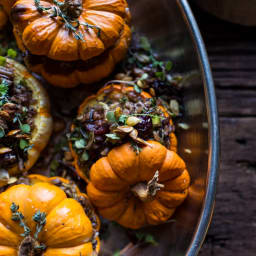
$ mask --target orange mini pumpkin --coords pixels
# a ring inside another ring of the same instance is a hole
[[[98,236],[99,222],[97,216],[95,215],[86,195],[81,193],[75,185],[64,179],[59,177],[48,178],[40,175],[31,175],[22,180],[29,185],[21,184],[12,186],[4,192],[0,194],[0,208],[1,212],[0,221],[0,255],[9,256],[25,256],[32,255],[54,256],[58,255],[81,256],[98,255],[100,245]]]
[[[2,6],[0,4],[0,29],[2,29],[6,24],[8,20],[8,17]]]
[[[165,222],[174,214],[175,210],[187,197],[190,178],[184,162],[175,152],[168,150],[158,142],[148,141],[149,145],[142,148],[140,153],[136,154],[129,143],[122,145],[111,150],[107,157],[100,158],[92,167],[90,171],[90,182],[87,188],[88,195],[91,201],[96,207],[100,215],[110,220],[116,221],[121,225],[128,228],[137,229],[149,225],[156,225]]]
[[[34,164],[47,144],[52,131],[52,118],[50,112],[50,105],[47,93],[41,85],[27,70],[24,66],[11,59],[5,58],[5,62],[4,66],[0,66],[0,80],[4,90],[1,94],[0,115],[0,130],[2,135],[0,137],[0,158],[1,168],[5,169],[12,175],[29,170]],[[25,121],[31,114],[30,121]],[[29,104],[26,99],[31,97]],[[12,91],[14,95],[9,95],[10,91]],[[27,158],[22,159],[23,155]]]
[[[125,0],[79,0],[51,1],[17,0],[12,8],[11,15],[11,19],[14,26],[14,31],[19,47],[27,54],[26,61],[32,71],[42,74],[44,78],[54,85],[62,87],[73,87],[81,83],[86,84],[96,82],[109,75],[113,70],[117,62],[124,58],[131,38],[131,33],[128,23],[130,19],[129,9]]]
[[[165,131],[164,139],[161,142],[171,150],[177,151],[177,140],[174,132],[172,120],[163,106],[154,99],[146,91],[136,92],[134,87],[121,84],[111,84],[99,90],[97,94],[86,98],[79,108],[77,119],[71,128],[70,143],[70,147],[74,160],[74,164],[78,173],[84,180],[88,181],[89,176],[88,171],[92,164],[102,156],[107,155],[108,151],[117,145],[123,144],[128,141],[133,141],[138,151],[140,145],[147,144],[145,140],[152,139],[161,141],[158,133]],[[86,161],[83,161],[84,154],[87,154]],[[144,113],[145,107],[150,114]],[[84,149],[81,145],[82,141],[84,144]],[[86,135],[89,139],[84,139]]]

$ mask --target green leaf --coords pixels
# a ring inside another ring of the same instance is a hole
[[[128,116],[123,114],[123,116],[122,114],[119,118],[119,122],[123,124],[125,124],[128,117]]]
[[[164,80],[165,79],[165,75],[164,72],[155,72],[156,77],[162,79],[160,80]]]
[[[151,51],[151,46],[147,38],[145,37],[140,37],[140,46],[146,51]]]
[[[5,131],[1,126],[0,128],[0,138],[3,138],[5,135]]]
[[[89,156],[87,152],[88,151],[84,151],[80,159],[82,161],[88,161],[89,160]]]
[[[5,66],[6,62],[6,58],[2,56],[0,56],[0,66]]]
[[[166,62],[165,67],[166,71],[170,71],[172,69],[173,63],[171,61],[167,61],[169,62]]]
[[[137,93],[141,93],[142,90],[141,90],[137,84],[134,84],[134,89]]]
[[[113,123],[117,122],[115,115],[115,112],[114,111],[111,111],[107,112],[106,116],[107,120],[111,123]]]
[[[16,58],[17,54],[17,53],[14,49],[10,48],[9,50],[8,48],[7,55],[7,56],[13,59]]]
[[[115,134],[105,134],[106,137],[113,140],[118,140],[121,138]]]
[[[115,251],[117,252],[114,252],[112,256],[121,256],[120,251]]]
[[[29,146],[29,142],[27,140],[23,139],[21,139],[19,143],[20,150],[21,149],[23,150]]]
[[[6,80],[3,79],[0,85],[0,92],[1,96],[6,96],[6,95],[8,92],[9,87],[8,86],[8,82],[7,84]]]
[[[31,130],[31,129],[30,125],[26,124],[22,124],[21,126],[20,124],[20,128],[23,133],[29,134]]]
[[[80,139],[75,141],[75,146],[77,149],[81,149],[85,148],[86,144],[86,143],[84,139]]]

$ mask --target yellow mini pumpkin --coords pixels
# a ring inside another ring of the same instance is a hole
[[[6,58],[0,60],[4,62],[0,68],[0,80],[2,89],[0,95],[0,166],[12,175],[29,170],[34,165],[40,154],[47,144],[51,134],[52,128],[52,119],[50,113],[50,106],[48,97],[44,89],[38,81],[27,71],[25,67],[13,60]]]
[[[75,0],[55,1],[17,0],[12,8],[11,15],[11,20],[14,26],[14,32],[19,46],[27,55],[26,62],[32,71],[42,74],[44,78],[54,85],[62,87],[73,87],[81,83],[86,84],[96,82],[109,75],[113,70],[117,62],[124,58],[131,38],[131,33],[128,23],[130,19],[129,9],[125,0]]]
[[[110,220],[118,222],[121,225],[128,228],[137,229],[149,225],[155,225],[166,222],[174,213],[176,208],[184,201],[187,196],[190,182],[190,177],[184,162],[175,152],[168,150],[158,142],[152,141],[148,141],[149,145],[143,147],[140,153],[136,154],[129,143],[122,145],[111,150],[107,156],[100,159],[93,165],[90,171],[90,181],[87,188],[87,192],[90,199],[97,209],[100,215]]]
[[[86,195],[80,192],[76,186],[63,178],[57,177],[49,178],[38,175],[31,175],[23,180],[24,184],[15,185],[9,188],[4,192],[0,194],[0,208],[1,212],[0,221],[0,255],[5,256],[33,256],[37,255],[50,256],[62,255],[71,256],[86,256],[98,254],[100,245],[98,235],[99,221],[92,208]]]

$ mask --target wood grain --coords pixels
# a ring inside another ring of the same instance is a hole
[[[255,28],[251,28],[233,24],[228,22],[222,21],[199,10],[197,6],[193,5],[192,7],[204,39],[208,53],[215,83],[220,117],[221,145],[221,157],[220,176],[214,217],[204,244],[200,252],[200,256],[255,256],[256,250],[256,149],[256,37]]]

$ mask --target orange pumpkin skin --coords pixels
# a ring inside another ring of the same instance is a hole
[[[1,5],[0,6],[0,30],[5,26],[8,20],[7,14],[6,14]]]
[[[103,98],[104,95],[111,89],[116,92],[133,91],[134,91],[134,88],[129,86],[129,87],[123,85],[117,84],[112,84],[102,88],[98,91],[96,95],[92,95],[86,98],[80,106],[78,110],[78,115],[76,116],[79,116],[84,113],[85,110],[87,106],[91,104],[98,98]],[[73,163],[77,172],[79,176],[87,182],[89,182],[88,178],[87,177],[82,170],[79,165],[79,157],[78,155],[73,148],[71,143],[69,143],[69,145],[74,161]],[[172,132],[170,135],[170,150],[177,152],[177,140],[176,135]],[[140,95],[144,98],[152,98],[152,96],[143,90]],[[159,106],[164,113],[166,117],[168,117],[168,113],[167,112],[163,106]],[[174,125],[171,119],[170,121],[170,125]],[[72,124],[71,131],[74,129],[74,124],[73,126]]]
[[[74,256],[80,255],[85,256],[98,254],[100,245],[95,229],[81,204],[76,200],[72,198],[68,198],[64,191],[60,188],[52,184],[57,179],[68,186],[68,181],[59,177],[47,178],[40,175],[31,175],[26,178],[30,181],[30,185],[21,184],[12,186],[4,192],[0,194],[0,208],[2,213],[0,217],[0,255],[8,255],[12,256],[17,255],[31,255],[29,254],[19,254],[22,247],[22,243],[26,238],[20,236],[24,231],[17,221],[14,221],[10,218],[12,213],[10,209],[11,204],[14,203],[19,206],[19,210],[24,216],[24,221],[31,231],[29,236],[33,237],[36,231],[36,223],[32,219],[33,215],[39,210],[46,215],[46,223],[38,236],[37,242],[46,246],[42,254],[43,256],[64,255]],[[78,191],[81,196],[86,196]],[[97,246],[92,244],[97,241]]]
[[[30,56],[38,57],[33,65],[26,57],[29,66],[32,71],[39,73],[48,81],[55,86],[66,87],[74,87],[81,83],[87,84],[96,82],[106,77],[113,71],[116,64],[125,57],[131,38],[131,31],[128,23],[130,20],[130,13],[126,1],[122,0],[81,0],[82,11],[77,19],[81,24],[87,23],[96,26],[100,29],[100,36],[96,28],[87,28],[82,25],[78,26],[76,33],[82,35],[82,40],[75,38],[74,34],[66,28],[60,17],[55,18],[51,18],[49,12],[39,12],[35,6],[34,0],[18,0],[12,8],[11,19],[14,26],[14,33],[19,43],[18,44],[22,51],[27,50]],[[56,7],[53,0],[47,1],[41,0],[41,5],[45,7]],[[64,66],[69,67],[63,71]]]
[[[173,214],[178,206],[184,201],[187,196],[190,182],[190,177],[183,160],[174,152],[167,149],[159,143],[154,141],[148,141],[152,147],[145,146],[139,154],[135,153],[129,144],[125,144],[119,147],[112,149],[107,156],[100,159],[93,165],[90,171],[90,182],[87,188],[87,192],[90,199],[97,209],[100,215],[107,219],[118,222],[121,225],[128,228],[137,229],[149,225],[155,225],[166,222]],[[157,181],[161,186],[160,190],[156,191],[156,194],[150,197],[142,197],[143,193],[134,193],[138,188],[151,180],[157,170],[159,174],[159,180]]]

